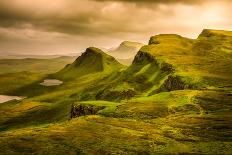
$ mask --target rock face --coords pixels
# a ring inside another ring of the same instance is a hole
[[[167,63],[166,64],[165,62],[161,64],[161,70],[165,72],[173,72],[175,69],[174,68],[171,64]]]
[[[137,64],[145,62],[156,62],[157,63],[154,57],[150,54],[146,52],[139,51],[135,57],[132,64]]]
[[[99,110],[101,110],[105,108],[104,106],[98,106],[83,104],[73,104],[71,107],[71,118],[72,118],[88,115],[93,115],[97,114]]]
[[[193,85],[187,84],[181,80],[181,77],[177,76],[169,76],[167,80],[166,80],[161,88],[162,89],[166,89],[167,91],[180,90],[189,89],[193,89],[194,87]]]

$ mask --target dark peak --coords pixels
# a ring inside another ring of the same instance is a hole
[[[107,59],[114,60],[115,58],[107,54],[100,49],[95,47],[90,47],[86,49],[86,51],[81,55],[86,56],[99,56],[103,57]]]
[[[76,66],[78,66],[82,64],[91,63],[93,62],[91,61],[97,61],[97,60],[101,62],[102,62],[102,60],[104,53],[103,51],[97,48],[93,47],[88,47],[90,48],[87,48],[85,52],[81,54],[82,55],[78,57],[73,64]]]
[[[149,53],[141,51],[139,51],[136,55],[134,59],[132,64],[140,64],[144,62],[156,62],[156,60],[154,56]]]
[[[201,37],[210,37],[214,34],[213,33],[212,34],[210,29],[204,29],[200,34],[198,38]]]
[[[86,49],[86,51],[81,55],[99,55],[100,53],[100,55],[105,53],[100,49],[95,47],[90,47]]]
[[[103,65],[103,63],[107,62],[111,62],[118,63],[116,59],[113,57],[105,53],[100,49],[95,47],[89,47],[89,49],[88,47],[84,53],[83,52],[81,56],[77,58],[75,62],[74,61],[75,66],[77,66],[84,63],[84,62],[93,63],[94,60],[95,63],[99,63]]]
[[[87,59],[91,57],[103,57],[101,56],[106,55],[101,49],[94,47],[91,47],[87,48],[85,52],[81,54],[82,55],[78,57],[75,62],[84,61],[82,60]]]

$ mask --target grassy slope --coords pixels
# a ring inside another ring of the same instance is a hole
[[[74,71],[70,70],[70,68],[65,68],[65,74],[61,77],[59,76],[60,72],[57,74],[47,76],[50,77],[57,77],[65,80],[63,84],[59,86],[47,87],[39,84],[43,79],[48,78],[46,76],[20,86],[16,89],[11,89],[7,91],[11,94],[29,97],[21,102],[12,102],[8,107],[8,103],[0,104],[0,110],[2,113],[1,117],[3,118],[1,123],[2,123],[1,129],[3,130],[16,128],[36,125],[37,124],[41,124],[59,121],[68,120],[70,117],[70,108],[73,103],[81,99],[86,98],[85,94],[82,95],[82,93],[91,87],[97,85],[98,82],[104,81],[106,77],[124,67],[116,61],[116,60],[100,51],[93,51],[97,53],[97,58],[99,55],[102,57],[102,61],[97,63],[102,63],[102,70],[89,70],[88,67],[91,67],[92,63],[91,61],[94,59],[96,53],[90,53],[90,57],[85,57],[79,62],[76,61],[68,67],[72,66]],[[14,109],[18,107],[24,107],[25,104],[27,108],[23,108],[18,112],[14,112],[13,108]],[[80,72],[85,71],[86,75],[82,74],[80,77]],[[110,106],[108,110],[110,110],[115,107]],[[72,80],[67,80],[66,78],[70,79],[70,74]],[[88,97],[84,100],[89,100],[90,98]],[[88,61],[90,65],[86,64]],[[76,63],[80,63],[81,64],[76,65]],[[22,121],[24,122],[22,125]],[[17,115],[14,114],[17,113]]]
[[[228,127],[232,122],[226,107],[220,109],[221,112],[216,115],[214,113],[216,107],[210,107],[203,109],[200,107],[208,103],[209,95],[213,95],[216,101],[220,103],[222,95],[211,91],[202,93],[199,91],[175,91],[170,93],[169,92],[158,94],[149,98],[144,98],[134,99],[120,106],[116,113],[110,117],[96,116],[87,116],[74,119],[64,122],[21,129],[13,130],[2,132],[0,140],[2,149],[8,153],[12,152],[16,152],[20,153],[27,152],[47,153],[51,152],[61,154],[73,153],[94,154],[100,154],[104,153],[113,154],[127,154],[144,153],[148,154],[183,153],[209,153],[220,154],[225,153],[229,154],[231,151],[231,144],[230,131]],[[192,96],[196,95],[206,102],[196,102]],[[216,94],[220,96],[215,97]]]
[[[220,31],[204,30],[197,40],[193,40],[174,35],[159,35],[151,38],[150,45],[143,47],[131,66],[125,70],[122,70],[114,73],[108,72],[88,74],[84,76],[79,77],[74,80],[67,80],[64,85],[59,86],[53,90],[48,94],[44,93],[22,101],[23,102],[14,102],[0,105],[1,115],[0,123],[3,130],[0,134],[0,142],[3,151],[9,154],[17,152],[22,153],[29,152],[46,153],[52,152],[60,154],[74,153],[93,154],[139,154],[191,153],[202,154],[231,154],[231,105],[231,58],[230,51],[231,43],[230,32]],[[110,110],[99,112],[99,116],[86,116],[66,121],[70,116],[70,105],[75,102],[79,102],[83,104],[104,105],[110,107]],[[178,90],[168,91],[162,87],[169,76],[180,76],[181,80],[170,83],[176,85],[175,89],[183,89],[177,84],[181,82],[199,86],[186,90]],[[132,90],[137,94],[132,98],[118,98],[117,94],[120,92],[122,97],[128,89]],[[116,101],[121,101],[119,105],[112,102],[100,101],[93,101],[96,97],[107,100]],[[171,64],[171,72],[169,67],[165,64]]]
[[[64,67],[66,65],[74,61],[75,59],[75,57],[67,57],[63,56],[63,57],[54,58],[50,59],[36,59],[32,58],[18,59],[1,59],[0,62],[0,74],[12,73],[26,71],[37,73],[44,73],[48,74],[49,73],[53,73],[58,71]]]
[[[18,73],[11,73],[0,75],[0,94],[14,94],[14,90],[15,91],[27,85],[31,85],[32,83],[40,81],[43,77],[44,79],[44,75],[36,73],[25,72],[22,72]],[[19,93],[18,95],[20,95]]]
[[[54,75],[57,77],[64,80],[68,80],[75,79],[88,74],[100,72],[108,72],[106,73],[112,72],[119,69],[123,67],[123,66],[112,57],[106,54],[102,51],[99,49],[93,47],[87,48],[85,53],[84,53],[73,62],[72,64],[68,65],[63,69]]]
[[[176,70],[175,74],[183,77],[187,82],[190,81],[193,83],[199,83],[203,87],[209,87],[207,86],[215,87],[219,87],[227,85],[231,85],[231,81],[230,77],[232,76],[231,68],[231,64],[232,56],[229,52],[225,52],[224,48],[228,49],[232,47],[230,43],[226,43],[231,41],[231,36],[222,37],[220,33],[213,33],[213,31],[207,30],[214,34],[210,37],[205,34],[206,30],[204,30],[197,40],[192,40],[184,38],[174,35],[164,35],[152,37],[150,41],[150,45],[143,47],[140,51],[148,52],[156,56],[160,56],[167,62],[173,65]],[[163,37],[165,41],[162,41]],[[153,43],[157,41],[159,43]],[[218,81],[222,81],[219,84]],[[168,38],[166,43],[166,38]]]

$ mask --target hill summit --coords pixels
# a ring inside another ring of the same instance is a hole
[[[72,64],[68,64],[67,66],[57,73],[56,74],[57,77],[65,80],[68,79],[72,79],[83,76],[88,74],[100,72],[109,72],[120,69],[120,68],[124,66],[122,65],[113,57],[105,53],[100,49],[93,47],[88,47],[85,52],[75,60]]]

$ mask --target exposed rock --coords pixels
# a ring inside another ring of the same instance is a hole
[[[99,110],[101,110],[105,108],[104,106],[97,106],[85,104],[73,104],[71,107],[71,118],[72,118],[88,115],[93,115],[97,114]]]
[[[149,62],[157,62],[155,58],[153,58],[155,57],[150,54],[146,52],[139,51],[135,57],[132,64],[136,64],[141,63],[146,61]]]
[[[201,32],[200,37],[209,37],[213,36],[213,32],[212,34],[209,29],[205,29]]]
[[[171,72],[175,70],[171,64],[167,63],[165,63],[165,62],[161,64],[161,70],[165,72]]]
[[[179,90],[189,89],[193,89],[194,87],[193,85],[187,84],[181,80],[181,77],[179,76],[169,76],[167,80],[166,80],[161,88],[161,90],[164,89],[168,91]]]

